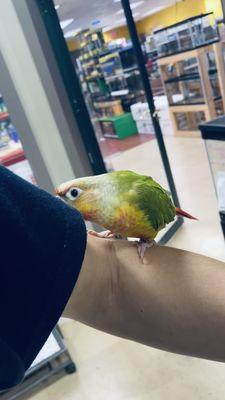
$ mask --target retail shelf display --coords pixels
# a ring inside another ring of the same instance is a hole
[[[225,43],[221,42],[216,42],[211,44],[185,51],[163,57],[158,60],[161,76],[163,81],[164,89],[168,99],[170,114],[175,134],[185,136],[200,136],[198,125],[224,114],[225,106],[225,88],[224,84],[225,78]]]
[[[33,363],[26,373],[24,381],[19,385],[8,391],[0,392],[0,400],[15,400],[20,399],[24,396],[31,395],[33,390],[43,387],[45,383],[50,383],[52,378],[54,382],[54,376],[60,377],[66,374],[70,374],[76,372],[76,367],[69,354],[65,346],[61,332],[58,327],[56,327]]]
[[[113,118],[124,114],[125,125],[132,116],[130,113],[130,107],[134,104],[145,100],[145,98],[138,66],[133,47],[129,40],[122,38],[106,44],[102,34],[99,30],[98,33],[99,41],[89,43],[88,38],[92,38],[93,31],[82,31],[77,37],[83,44],[76,62],[84,94],[92,117],[98,120],[104,137],[124,138],[124,135],[112,133],[112,126],[114,122],[105,121],[103,123],[102,119]],[[143,47],[150,76],[154,80],[156,89],[160,88],[157,92],[162,92],[159,72],[156,61],[157,55],[153,35],[147,39],[143,38]],[[136,127],[136,133],[138,133],[137,125]],[[105,130],[108,125],[108,132]],[[86,35],[84,41],[82,38]]]
[[[164,57],[170,55],[176,54],[180,52],[187,51],[192,49],[197,48],[219,41],[219,32],[215,20],[213,12],[209,12],[211,13],[202,14],[189,18],[180,22],[158,30],[154,32],[154,38],[158,53],[158,57]]]

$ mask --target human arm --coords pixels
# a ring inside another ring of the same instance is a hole
[[[89,235],[84,261],[77,283],[64,312],[64,316],[77,320],[93,327],[109,333],[168,351],[225,362],[225,264],[219,261],[189,252],[172,248],[155,246],[146,252],[147,264],[142,264],[138,258],[135,245],[131,242],[109,239],[100,239]]]

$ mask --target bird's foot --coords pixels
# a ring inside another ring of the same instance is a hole
[[[115,237],[115,233],[114,235],[110,230],[108,230],[101,232],[97,232],[93,230],[89,230],[88,233],[89,234],[96,237],[103,238],[113,238]]]
[[[146,249],[153,247],[156,243],[155,240],[145,240],[139,239],[141,240],[137,242],[138,250],[138,254],[142,262],[143,264],[144,262],[144,257]]]

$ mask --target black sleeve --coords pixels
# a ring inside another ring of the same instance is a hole
[[[11,387],[20,381],[42,347],[62,313],[71,294],[79,274],[86,247],[86,229],[83,219],[78,212],[44,191],[18,177],[5,168],[0,166],[0,320],[0,390]]]

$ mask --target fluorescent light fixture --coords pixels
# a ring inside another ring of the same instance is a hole
[[[65,33],[64,36],[66,38],[70,38],[76,36],[81,30],[81,28],[78,29],[72,30],[71,30]]]
[[[147,12],[143,13],[142,16],[142,17],[146,17],[156,13],[160,11],[166,7],[162,6],[158,6],[160,7],[156,7]]]
[[[60,7],[60,5],[55,5],[55,9],[58,10]]]
[[[122,0],[114,0],[114,3],[118,3]]]
[[[117,11],[116,14],[119,15],[124,13],[124,11],[125,10],[121,9]]]
[[[62,29],[64,29],[74,21],[74,19],[72,18],[70,19],[64,20],[60,22],[60,25]]]
[[[144,0],[140,0],[142,1],[138,1],[130,4],[130,6],[132,10],[138,7],[144,3]]]

